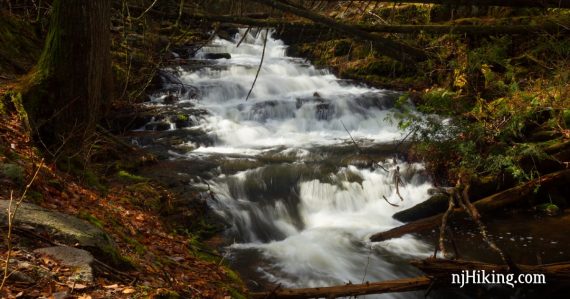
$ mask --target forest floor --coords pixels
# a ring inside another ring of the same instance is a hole
[[[246,291],[238,275],[226,266],[222,255],[203,243],[204,238],[212,236],[214,226],[205,221],[208,214],[206,205],[198,192],[180,192],[170,189],[163,182],[132,174],[128,171],[155,164],[156,160],[152,154],[126,145],[103,128],[94,147],[88,168],[78,168],[64,159],[47,159],[31,138],[25,116],[12,96],[19,83],[18,79],[31,69],[38,57],[43,43],[35,28],[22,17],[1,12],[0,45],[0,154],[0,201],[11,201],[13,211],[20,200],[79,218],[106,233],[114,246],[102,254],[93,254],[102,267],[95,267],[94,281],[75,280],[74,269],[58,260],[34,251],[39,248],[58,246],[89,249],[49,231],[42,231],[19,223],[20,214],[14,214],[14,227],[9,227],[7,219],[2,217],[2,242],[0,249],[2,272],[6,269],[9,277],[0,292],[2,298],[214,298],[241,298]],[[128,36],[140,43],[135,46],[119,46],[126,38],[119,32],[114,32],[114,72],[120,77],[116,93],[125,97],[140,95],[139,91],[147,87],[160,55],[143,55],[152,47],[163,47],[170,36],[158,37],[156,30],[149,29],[140,35],[134,33]],[[187,39],[178,39],[180,44],[202,39],[199,28],[193,35],[185,33]],[[132,48],[130,58],[122,69],[123,55]],[[129,101],[118,100],[115,104],[129,110]],[[4,267],[9,247],[12,247],[8,267]],[[131,65],[138,73],[128,78]],[[143,36],[153,35],[152,39],[143,41]]]

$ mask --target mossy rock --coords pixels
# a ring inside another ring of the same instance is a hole
[[[115,243],[104,231],[88,222],[73,216],[55,211],[48,210],[36,205],[27,203],[22,203],[19,208],[14,221],[16,227],[26,226],[32,227],[35,232],[44,232],[58,241],[69,246],[77,246],[90,252],[95,256],[103,261],[117,267],[124,268],[128,267],[119,253]],[[7,210],[10,202],[6,200],[0,200],[0,225],[7,225]]]
[[[542,204],[536,207],[539,212],[546,215],[551,216],[555,216],[560,214],[561,213],[561,209],[556,205],[551,203],[544,203],[546,204]]]
[[[4,164],[0,164],[0,177],[4,177],[7,178],[20,185],[24,183],[25,175],[25,173],[24,168],[16,164],[10,163],[6,163]]]

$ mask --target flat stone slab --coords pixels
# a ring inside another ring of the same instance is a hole
[[[92,254],[85,250],[75,248],[66,246],[56,246],[52,247],[42,248],[34,250],[34,252],[51,257],[61,263],[61,265],[68,267],[73,268],[74,274],[71,278],[72,281],[92,282],[94,277],[93,272],[92,265],[95,259]]]
[[[56,211],[52,211],[30,203],[22,203],[17,212],[14,222],[16,227],[31,227],[37,231],[47,231],[53,238],[62,243],[69,245],[79,245],[79,247],[86,249],[98,256],[99,254],[106,258],[112,252],[116,252],[116,245],[104,231],[88,222],[73,216]],[[7,226],[7,211],[9,204],[9,200],[0,200],[0,225]]]

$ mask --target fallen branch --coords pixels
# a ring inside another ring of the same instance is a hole
[[[397,194],[401,200],[402,201],[404,201],[403,197],[400,195],[399,188],[399,184],[404,185],[403,180],[402,182],[401,176],[399,170],[399,166],[397,166],[394,175],[394,182]]]
[[[530,181],[522,185],[517,186],[489,196],[474,203],[479,212],[489,212],[516,203],[525,199],[531,194],[537,186],[547,186],[561,180],[570,181],[570,170],[567,169],[545,175],[540,178]],[[405,224],[387,231],[375,234],[370,237],[370,241],[377,242],[399,237],[411,233],[417,233],[432,229],[441,224],[443,213]],[[460,212],[462,209],[455,209],[454,212]]]
[[[449,201],[448,208],[444,214],[443,215],[441,224],[440,228],[439,245],[439,249],[442,254],[443,258],[447,258],[447,253],[445,247],[445,235],[447,224],[447,220],[450,214],[453,212],[455,204],[454,203],[454,194],[449,195]],[[434,255],[435,258],[436,256],[437,251]]]
[[[391,203],[392,202],[389,202],[387,198],[383,195],[382,197],[383,197],[386,202],[390,205],[395,207],[399,207],[399,205]]]
[[[386,38],[381,35],[362,30],[354,26],[342,23],[328,17],[323,16],[308,10],[299,8],[294,6],[272,0],[251,0],[254,2],[264,4],[282,11],[291,13],[304,18],[311,20],[314,22],[323,24],[334,30],[350,35],[356,38],[373,42],[375,46],[382,49],[382,54],[399,61],[422,61],[427,59],[428,57],[427,53],[422,50],[394,41]]]
[[[383,25],[353,24],[343,24],[358,30],[365,31],[371,33],[392,33],[415,34],[419,33],[436,34],[464,34],[476,36],[493,35],[514,35],[544,33],[560,33],[569,31],[567,22],[560,23],[559,20],[546,20],[545,23],[532,25],[440,25],[433,24],[429,25],[384,24]],[[319,23],[313,23],[298,21],[293,21],[278,19],[269,19],[263,20],[237,16],[221,15],[187,14],[184,18],[198,20],[207,20],[213,22],[219,22],[236,24],[259,27],[265,27],[284,28],[292,30],[304,29],[325,30],[329,30],[330,26]]]
[[[298,299],[303,298],[331,298],[357,296],[371,294],[375,294],[401,292],[405,292],[425,289],[429,286],[431,282],[430,278],[423,276],[413,278],[409,278],[380,282],[357,284],[350,284],[338,286],[312,288],[290,289],[278,289],[268,292],[256,292],[250,294],[250,298],[254,299],[269,298],[294,298]]]
[[[269,33],[269,29],[266,29],[266,35],[265,33],[263,48],[260,63],[256,73],[256,75],[253,82],[251,87],[246,97],[245,101],[247,101],[249,98],[254,88],[260,72],[262,67],[265,56],[267,41]]]

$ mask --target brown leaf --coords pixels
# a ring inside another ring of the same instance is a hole
[[[73,289],[77,290],[81,290],[87,288],[87,285],[70,281],[68,283],[67,281],[67,286],[68,286]]]
[[[111,285],[103,286],[104,288],[109,289],[117,289],[119,288],[118,284],[115,284]]]
[[[137,291],[133,288],[127,288],[123,290],[122,293],[125,294],[131,294],[136,292]]]

